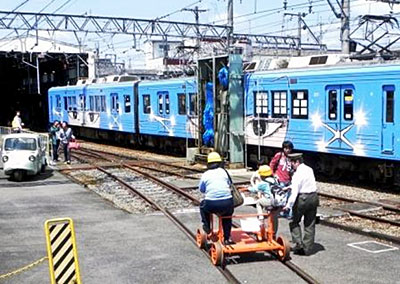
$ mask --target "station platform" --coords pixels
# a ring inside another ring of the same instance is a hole
[[[117,208],[86,188],[74,183],[56,171],[47,169],[46,173],[28,181],[19,183],[10,181],[4,176],[0,174],[0,272],[0,276],[46,256],[46,249],[43,225],[46,219],[69,217],[74,219],[82,283],[226,283],[225,279],[197,247],[176,227],[160,213],[141,215],[130,214]],[[389,244],[383,244],[373,239],[319,225],[317,225],[316,244],[316,251],[310,256],[291,255],[292,261],[307,272],[321,283],[398,283],[398,264],[400,260],[400,252],[398,248]],[[243,283],[259,283],[277,281],[281,283],[304,283],[302,279],[268,254],[257,253],[230,257],[228,261],[228,266],[232,273]],[[49,270],[47,261],[21,273],[5,279],[0,279],[0,283],[49,283]],[[175,212],[184,223],[194,232],[201,223],[197,207]],[[280,219],[279,232],[290,239],[287,219]]]

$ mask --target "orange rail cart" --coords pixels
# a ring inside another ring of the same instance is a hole
[[[282,236],[275,238],[273,214],[277,214],[278,213],[273,211],[265,214],[245,214],[226,217],[218,216],[218,230],[214,229],[213,214],[211,217],[211,233],[207,235],[201,227],[197,231],[196,240],[198,247],[202,249],[209,248],[211,260],[214,265],[219,266],[224,263],[225,255],[231,255],[251,252],[268,251],[276,253],[279,260],[284,261],[289,259],[290,255],[290,245],[287,239]],[[241,227],[233,227],[231,233],[231,237],[235,244],[224,245],[223,238],[222,219],[224,218],[241,219],[250,217],[258,217],[260,222],[259,230],[253,232],[243,231]]]

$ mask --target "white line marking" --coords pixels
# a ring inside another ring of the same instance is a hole
[[[362,241],[364,242],[360,242],[347,244],[348,246],[352,247],[369,252],[370,253],[378,253],[385,252],[389,251],[398,250],[399,248],[375,241]],[[387,249],[375,250],[369,250],[369,249],[358,246],[359,245],[366,244],[368,243],[373,243],[377,244],[381,246],[388,247]]]

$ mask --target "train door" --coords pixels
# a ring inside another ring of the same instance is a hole
[[[110,119],[111,128],[115,130],[119,130],[120,126],[120,121],[119,102],[119,97],[118,93],[112,93],[110,94],[111,102],[111,121]]]
[[[388,86],[383,86],[383,105],[382,103],[383,108],[382,115],[383,115],[382,120],[382,137],[381,150],[383,154],[393,155],[394,151],[394,142],[395,138],[394,123],[394,95],[395,89],[393,85]]]
[[[53,112],[55,115],[55,117],[53,117],[53,121],[55,120],[62,121],[62,103],[61,96],[60,94],[56,94],[55,97],[55,111]]]
[[[325,89],[327,90],[326,103],[327,108],[325,120],[325,142],[326,148],[346,150],[354,150],[355,134],[352,130],[354,123],[354,87],[351,85],[337,85],[335,86],[329,86]]]
[[[170,96],[169,92],[165,91],[159,91],[161,92],[157,92],[158,106],[158,117],[159,127],[158,131],[160,135],[172,135],[171,122],[171,117],[170,100]]]
[[[82,92],[83,93],[79,94],[78,103],[78,110],[79,116],[81,123],[81,124],[83,127],[86,123],[85,118],[87,109],[86,108],[86,87],[84,87]]]

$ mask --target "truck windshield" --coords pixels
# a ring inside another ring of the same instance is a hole
[[[36,150],[37,146],[36,141],[34,138],[25,138],[21,137],[19,138],[10,138],[6,139],[4,148],[6,151],[19,150]]]

